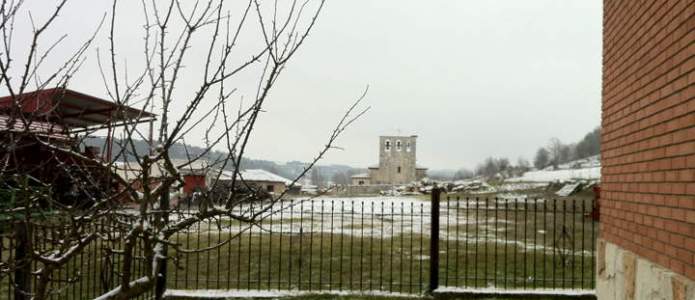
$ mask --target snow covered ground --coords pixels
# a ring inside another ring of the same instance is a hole
[[[195,290],[186,290],[166,289],[165,297],[194,297],[198,299],[213,299],[236,298],[270,298],[299,297],[319,295],[342,296],[358,295],[363,296],[402,298],[409,298],[418,296],[419,295],[381,291],[334,291],[330,290],[314,291],[284,290]]]
[[[532,171],[524,173],[524,175],[520,177],[512,178],[505,180],[508,182],[556,182],[561,181],[584,180],[600,180],[601,174],[601,167],[591,167],[593,168],[572,169],[550,170]]]
[[[595,295],[595,290],[579,289],[503,289],[491,287],[489,288],[473,288],[451,287],[440,287],[433,292],[436,294],[457,294],[480,295],[519,296],[539,297],[540,296],[557,296],[557,295],[578,297],[583,296],[591,296]]]
[[[431,226],[431,203],[416,197],[396,196],[346,198],[342,197],[326,197],[310,200],[297,199],[293,201],[283,201],[262,215],[263,220],[251,228],[252,234],[280,234],[284,235],[315,234],[347,235],[357,237],[390,238],[404,234],[418,234],[429,235]],[[514,245],[526,251],[544,252],[551,254],[557,249],[529,240],[516,240],[508,236],[512,232],[516,222],[525,222],[526,220],[505,219],[502,209],[525,203],[543,204],[545,199],[529,199],[527,195],[507,193],[498,195],[494,200],[486,201],[473,199],[457,201],[443,199],[440,205],[440,238],[449,240],[470,243],[496,243],[504,245]],[[190,228],[189,232],[208,232],[214,234],[220,231],[234,234],[248,231],[248,225],[227,219],[222,222],[228,225],[217,226],[215,221]],[[476,211],[494,210],[496,205],[500,212],[496,217],[473,213]],[[593,254],[587,251],[574,251],[573,255],[588,256]],[[250,213],[255,210],[248,207],[242,207],[237,211]],[[546,235],[545,230],[539,229],[538,236]]]
[[[542,170],[532,171],[524,173],[521,177],[507,179],[506,182],[542,183],[570,181],[575,180],[600,180],[601,175],[600,171],[601,167],[600,156],[597,155],[559,165],[555,168],[551,166]]]

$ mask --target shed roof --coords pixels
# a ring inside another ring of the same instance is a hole
[[[15,101],[19,104],[22,113],[34,120],[60,124],[65,129],[85,128],[113,125],[128,121],[144,122],[153,119],[155,115],[148,112],[64,88],[53,88],[30,92],[14,96],[0,97],[0,114],[10,115]]]
[[[289,186],[293,182],[288,179],[270,172],[260,169],[248,169],[240,172],[241,176],[244,180],[248,181],[269,182],[273,182],[284,183]]]

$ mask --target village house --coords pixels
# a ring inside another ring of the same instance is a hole
[[[259,169],[249,169],[240,171],[237,177],[237,181],[236,186],[243,189],[249,187],[272,194],[278,195],[286,192],[297,193],[301,187],[297,182],[293,184],[291,180],[265,170]],[[234,171],[208,168],[189,168],[185,170],[180,170],[184,181],[183,193],[188,195],[198,190],[210,188],[217,181],[218,187],[223,187],[231,184],[234,175]]]

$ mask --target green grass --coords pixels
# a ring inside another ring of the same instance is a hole
[[[428,242],[421,236],[402,236],[392,239],[363,238],[346,235],[314,234],[292,235],[254,234],[244,235],[229,244],[206,253],[185,254],[180,257],[179,263],[183,268],[169,277],[169,286],[178,289],[198,288],[213,289],[251,289],[348,290],[382,290],[420,292],[427,280],[426,272],[428,267],[428,261],[415,258],[421,251],[426,255],[428,250],[424,248]],[[179,242],[184,245],[189,244],[213,245],[228,237],[213,235],[179,236]],[[424,244],[420,250],[420,242]]]
[[[282,236],[256,233],[251,236],[245,235],[220,248],[204,253],[187,254],[179,256],[178,263],[181,269],[170,272],[168,286],[177,289],[251,289],[255,290],[274,289],[322,290],[382,290],[406,293],[420,293],[426,290],[429,277],[429,240],[426,236],[406,234],[384,239],[343,235],[313,234]],[[591,288],[593,284],[593,256],[567,254],[565,261],[551,251],[522,249],[518,244],[480,243],[469,241],[440,240],[440,281],[443,286],[483,286],[522,287]],[[180,237],[179,242],[183,244],[215,245],[227,237],[214,235],[201,235],[193,237]]]

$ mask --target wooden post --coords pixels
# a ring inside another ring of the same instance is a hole
[[[439,227],[440,205],[440,198],[441,190],[435,186],[432,191],[431,198],[431,227],[430,250],[430,276],[428,292],[431,295],[439,286]]]

